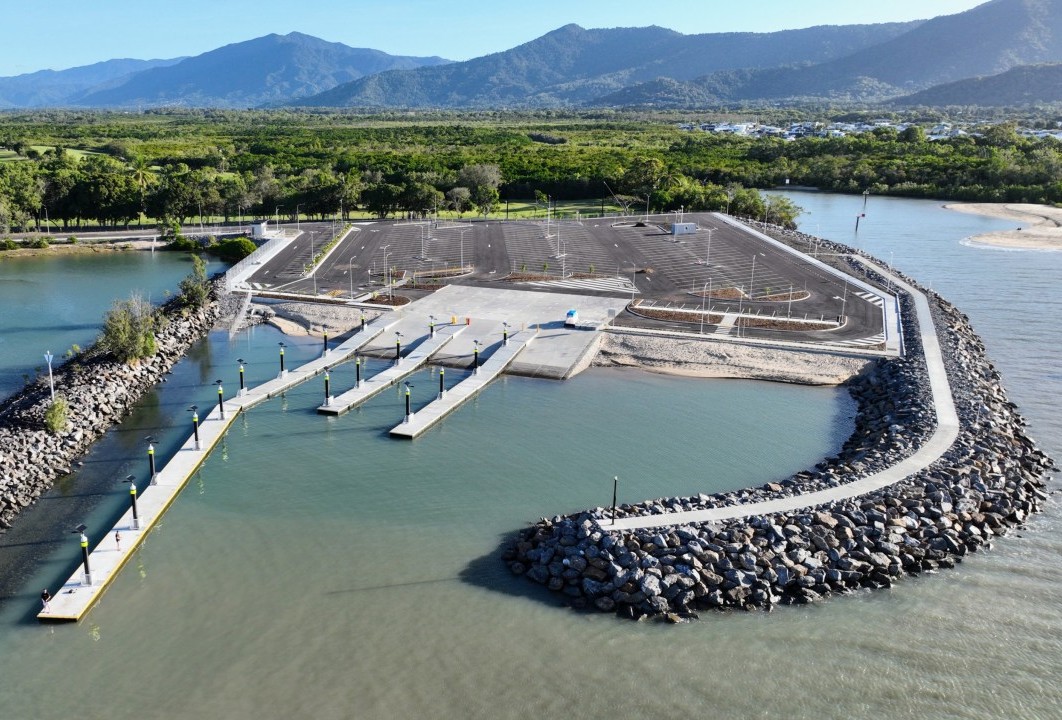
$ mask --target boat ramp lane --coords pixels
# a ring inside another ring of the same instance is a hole
[[[425,364],[431,356],[464,331],[467,325],[448,325],[437,329],[433,336],[428,336],[405,357],[401,358],[397,364],[361,382],[359,386],[333,398],[317,408],[317,413],[329,415],[339,415],[343,414],[387,388]]]
[[[520,331],[509,338],[506,344],[502,344],[477,370],[474,374],[442,393],[442,397],[433,401],[415,413],[410,414],[406,421],[389,431],[391,436],[413,439],[431,427],[474,395],[504,371],[516,357],[537,335],[538,329]]]

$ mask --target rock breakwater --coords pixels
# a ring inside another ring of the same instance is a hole
[[[660,617],[678,621],[705,609],[770,609],[776,604],[804,603],[861,589],[888,587],[902,577],[954,566],[970,553],[989,547],[993,538],[1023,524],[1046,500],[1047,474],[1054,464],[1024,433],[1024,421],[1008,398],[967,318],[931,291],[929,298],[960,423],[959,436],[943,456],[926,468],[882,490],[798,511],[745,517],[712,523],[610,532],[611,511],[602,508],[542,520],[520,534],[503,555],[511,570],[562,595],[571,606],[617,613],[627,618]],[[743,504],[834,487],[882,470],[911,455],[932,433],[937,422],[911,300],[903,297],[906,358],[877,361],[848,385],[859,408],[854,432],[839,454],[785,480],[731,493],[655,500],[617,508],[617,516],[657,514]],[[853,263],[852,271],[863,271],[862,263]]]
[[[45,428],[44,416],[50,402],[47,377],[40,379],[4,403],[0,410],[0,531],[8,529],[18,513],[33,503],[61,477],[71,472],[73,463],[109,428],[124,417],[134,404],[182,358],[190,346],[207,334],[219,317],[219,303],[213,299],[199,310],[183,311],[174,302],[163,308],[165,324],[156,334],[156,354],[133,365],[114,361],[96,344],[54,371],[56,396],[65,398],[69,407],[66,429],[54,435]]]

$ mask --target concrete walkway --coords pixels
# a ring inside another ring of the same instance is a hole
[[[134,529],[133,513],[131,508],[123,515],[89,554],[89,565],[92,583],[86,582],[81,564],[37,617],[42,621],[78,621],[93,607],[122,568],[127,563],[148,533],[163,515],[242,410],[254,406],[291,388],[320,373],[326,368],[351,356],[374,338],[391,327],[395,322],[393,317],[385,316],[374,321],[325,355],[264,384],[246,390],[243,395],[223,400],[224,414],[217,405],[199,422],[199,443],[192,433],[169,462],[156,472],[156,482],[137,493],[138,529]]]
[[[437,329],[434,337],[429,337],[416,346],[413,351],[401,359],[399,363],[379,373],[368,379],[362,380],[361,385],[333,398],[316,409],[319,414],[340,415],[377,394],[425,364],[432,355],[464,331],[467,325],[447,325]]]
[[[413,439],[428,429],[477,393],[504,371],[515,358],[537,335],[537,330],[521,331],[510,337],[507,345],[503,344],[479,367],[477,372],[443,393],[443,397],[437,399],[410,416],[409,420],[390,430],[390,435]]]
[[[921,292],[872,263],[864,261],[870,267],[891,279],[895,286],[909,293],[914,300],[920,336],[924,350],[932,396],[937,416],[937,427],[925,444],[911,456],[882,472],[839,486],[819,491],[766,501],[694,511],[681,512],[599,521],[603,530],[628,530],[721,521],[798,510],[862,495],[896,483],[922,470],[937,460],[952,446],[958,435],[959,421],[927,298]]]

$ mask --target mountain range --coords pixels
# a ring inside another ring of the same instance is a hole
[[[364,76],[388,70],[413,68],[448,63],[444,58],[393,56],[378,50],[354,48],[295,32],[284,35],[273,34],[247,41],[228,45],[194,57],[152,61],[116,61],[62,71],[49,71],[0,79],[0,108],[56,106],[107,108],[159,107],[166,106],[244,108],[297,100]],[[27,86],[38,88],[34,94],[18,90]],[[137,67],[127,64],[140,62],[144,65]]]
[[[518,47],[462,62],[450,62],[438,57],[405,57],[328,42],[300,33],[268,36],[226,46],[194,57],[165,60],[116,60],[64,71],[44,71],[0,80],[0,108],[65,107],[118,108],[171,106],[210,107],[312,106],[369,109],[394,108],[553,108],[608,107],[694,108],[725,104],[815,101],[910,104],[970,104],[995,105],[1062,101],[1062,88],[1050,63],[1062,63],[1062,0],[991,0],[963,13],[904,23],[815,27],[767,33],[715,33],[688,35],[661,27],[589,29],[569,24]],[[1023,84],[1036,82],[1036,92],[1021,92]]]

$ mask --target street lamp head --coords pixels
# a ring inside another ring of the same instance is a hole
[[[278,346],[282,348],[286,347],[285,343],[283,341],[279,341],[281,342],[278,342]]]
[[[44,359],[45,357],[46,362],[50,364],[54,356],[53,355],[50,351],[46,351],[44,354]]]
[[[70,531],[73,534],[79,534],[83,533],[88,527],[84,524],[80,524]]]
[[[238,358],[237,361],[240,365],[243,365],[245,362],[246,361],[242,358]]]
[[[219,390],[222,386],[223,382],[221,379],[219,379],[215,381],[215,383],[219,388]]]
[[[131,474],[126,476],[127,477],[123,480],[119,480],[118,482],[127,482],[131,484],[135,482],[135,476]]]
[[[186,410],[192,412],[197,412],[198,408],[198,406],[196,405],[192,405]]]

